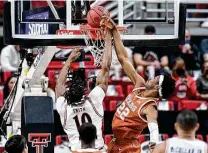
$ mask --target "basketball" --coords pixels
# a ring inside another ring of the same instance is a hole
[[[88,24],[92,27],[96,28],[100,27],[100,22],[103,15],[105,15],[110,16],[110,12],[103,7],[101,6],[97,6],[93,8],[88,12],[87,18]]]

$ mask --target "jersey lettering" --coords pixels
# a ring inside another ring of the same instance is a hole
[[[92,120],[89,114],[85,113],[84,112],[81,116],[81,124],[89,122],[92,123]],[[80,126],[80,121],[77,114],[73,119],[74,119],[77,127],[77,130],[81,125]]]
[[[126,118],[130,112],[129,108],[127,107],[125,107],[125,102],[123,102],[117,110],[117,112],[119,115],[120,119],[124,121],[125,120],[125,116]]]

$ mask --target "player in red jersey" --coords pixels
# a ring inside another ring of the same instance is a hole
[[[128,58],[127,53],[123,44],[121,40],[120,35],[113,20],[107,17],[104,17],[101,22],[101,27],[111,29],[113,36],[115,47],[116,52],[118,59],[124,70],[126,74],[131,80],[135,86],[133,91],[128,95],[124,101],[117,110],[114,116],[112,123],[112,127],[115,138],[111,142],[108,147],[108,153],[140,153],[140,145],[137,140],[139,135],[147,126],[150,132],[150,145],[149,145],[151,152],[154,147],[159,141],[159,133],[157,121],[158,114],[156,101],[160,98],[167,99],[175,90],[175,82],[168,73],[164,72],[160,75],[146,82],[144,80],[135,70]]]

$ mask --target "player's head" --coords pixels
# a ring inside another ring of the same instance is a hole
[[[169,73],[165,71],[161,71],[160,75],[157,76],[153,79],[147,81],[145,85],[147,91],[149,91],[151,95],[151,97],[159,97],[165,99],[169,98],[174,92],[175,90],[175,81],[174,81]]]
[[[82,142],[82,148],[84,149],[85,147],[89,147],[87,148],[92,147],[90,148],[94,147],[96,138],[97,138],[97,131],[95,126],[91,123],[83,123],[79,128],[78,130],[81,142]]]
[[[86,89],[87,83],[85,77],[85,70],[83,69],[80,69],[73,71],[72,76],[68,79],[70,79],[68,89],[65,94],[65,98],[66,98],[68,104],[71,105],[78,105],[83,102],[82,100],[86,93]]]
[[[193,134],[195,135],[195,133],[198,129],[199,127],[198,118],[196,114],[192,111],[188,110],[183,110],[185,111],[180,112],[177,117],[175,125],[175,128],[179,136],[182,134],[188,134],[186,133]]]
[[[15,135],[11,137],[10,137],[6,143],[5,145],[5,149],[7,153],[28,153],[27,145],[27,141],[26,140],[23,136],[19,135]]]
[[[156,34],[156,30],[154,26],[152,25],[147,25],[144,29],[144,33],[147,35],[152,35]]]

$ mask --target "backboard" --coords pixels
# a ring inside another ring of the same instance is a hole
[[[110,11],[111,17],[117,24],[119,26],[124,26],[128,28],[128,32],[121,36],[125,46],[166,46],[183,44],[185,37],[186,13],[186,5],[180,2],[180,0],[113,0],[63,0],[65,1],[58,0],[56,1],[48,0],[30,1],[18,0],[11,0],[10,2],[6,2],[4,6],[4,40],[6,44],[13,44],[33,46],[41,46],[72,45],[74,46],[85,45],[84,35],[78,32],[73,33],[74,30],[79,31],[80,25],[87,24],[86,15],[89,9],[99,5],[103,6]],[[144,30],[148,25],[154,26],[156,30],[155,33],[145,33]],[[61,29],[73,30],[70,33],[62,35],[57,35],[56,32]]]

